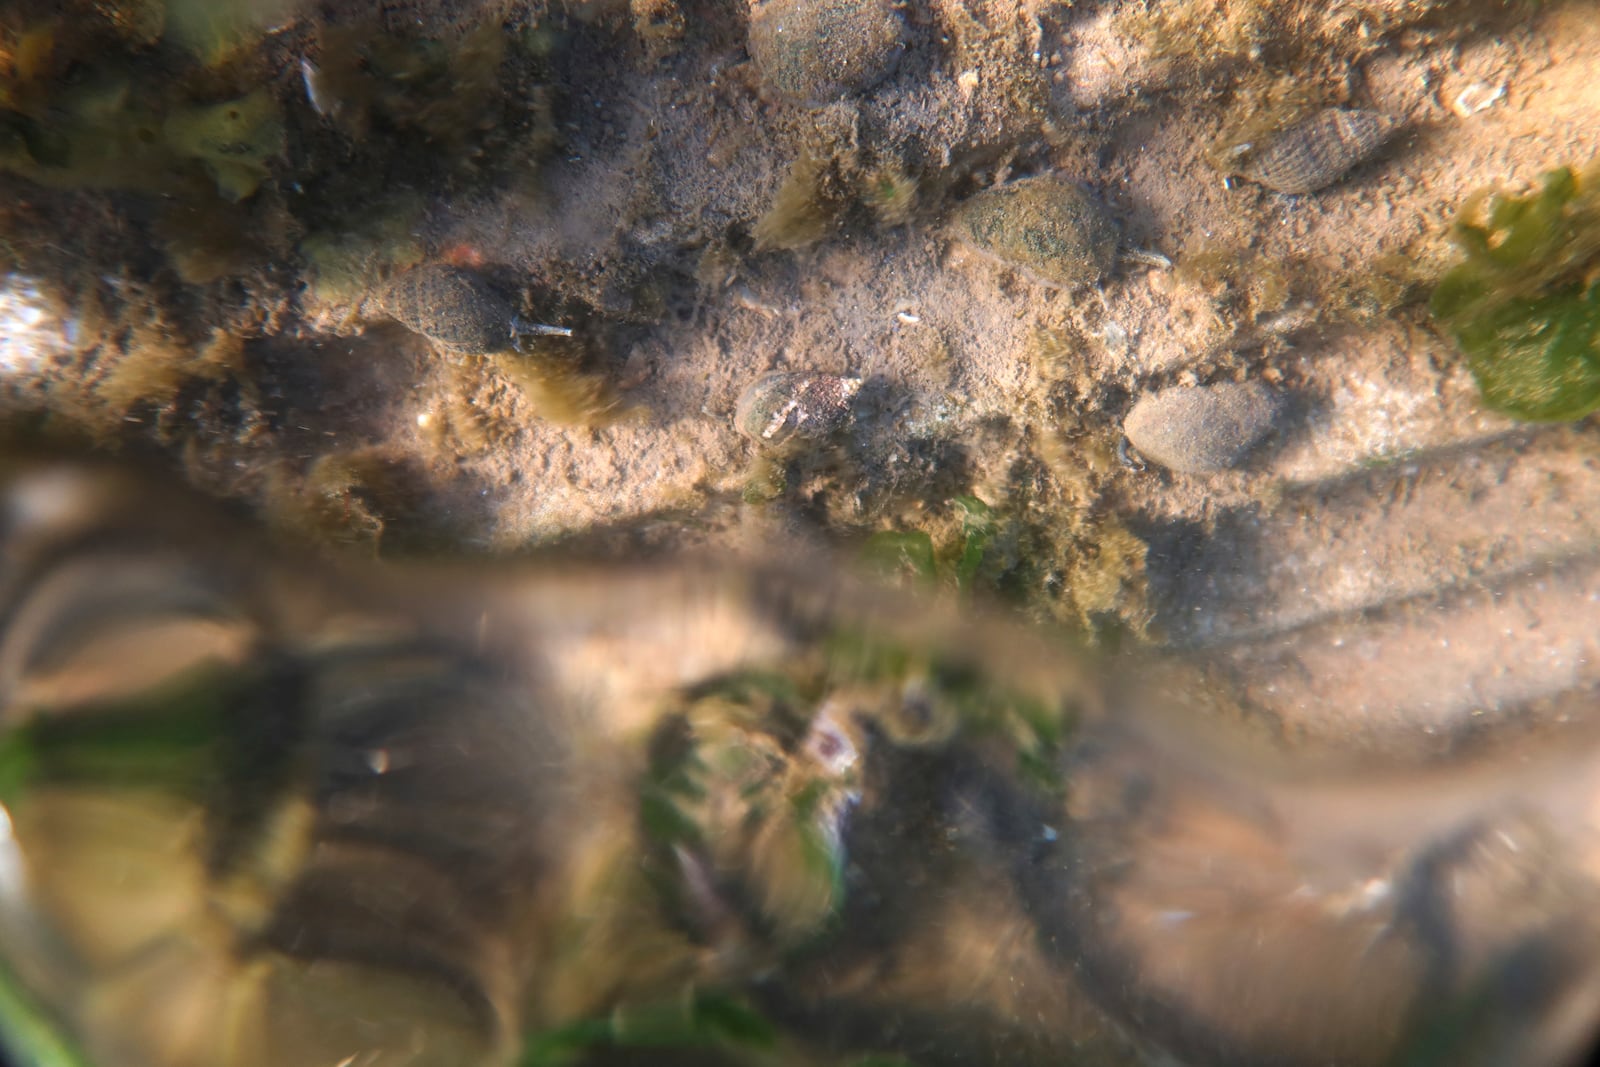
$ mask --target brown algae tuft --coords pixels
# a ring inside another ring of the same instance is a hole
[[[749,21],[749,50],[767,90],[778,99],[814,108],[869,89],[888,76],[896,66],[904,43],[904,22],[895,7],[886,0],[754,0]]]
[[[757,250],[801,248],[823,239],[835,227],[848,204],[837,192],[837,173],[831,164],[806,151],[795,161],[767,211],[755,223],[752,231]]]
[[[503,352],[490,356],[489,361],[500,374],[514,385],[541,418],[556,424],[594,428],[609,425],[629,415],[611,380],[601,375],[584,369],[581,353],[567,355],[544,351],[530,354]]]
[[[1580,175],[1565,167],[1545,174],[1540,190],[1518,198],[1482,189],[1467,199],[1451,232],[1466,259],[1443,276],[1431,299],[1432,314],[1454,337],[1464,352],[1487,406],[1516,418],[1534,421],[1566,421],[1600,410],[1600,163],[1593,163]]]
[[[957,235],[979,252],[1025,272],[1046,284],[1071,288],[1100,281],[1115,263],[1119,231],[1115,222],[1097,200],[1074,183],[1051,176],[1039,176],[988,189],[973,196],[961,206],[956,217]]]

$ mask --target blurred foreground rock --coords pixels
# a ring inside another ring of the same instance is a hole
[[[1286,663],[1280,638],[1210,657],[1083,659],[1048,636],[848,583],[820,559],[621,568],[377,569],[308,561],[165,484],[97,463],[29,458],[5,467],[0,798],[8,819],[0,918],[7,1001],[0,1034],[25,1062],[133,1065],[442,1064],[842,1062],[882,1054],[924,1063],[1327,1064],[1576,1062],[1600,1017],[1600,740],[1588,673],[1550,674],[1545,687],[1503,686],[1506,707],[1487,725],[1438,718],[1438,728],[1501,738],[1455,757],[1263,742],[1235,721],[1278,684],[1307,724],[1360,706],[1415,717],[1486,685],[1474,664],[1417,645],[1404,613],[1374,618],[1365,635],[1432,672],[1425,699],[1374,667],[1360,632]],[[1533,610],[1595,622],[1593,585],[1578,572],[1509,603],[1506,626]],[[1495,605],[1488,588],[1441,601],[1417,626],[1478,626]],[[1517,708],[1564,700],[1561,726],[1527,737]]]

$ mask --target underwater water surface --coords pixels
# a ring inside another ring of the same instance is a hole
[[[1600,337],[1599,10],[1591,0],[1078,0],[0,0],[0,1044],[5,1062],[53,1067],[538,1067],[557,1064],[1553,1065],[1586,1062],[1600,1024]]]

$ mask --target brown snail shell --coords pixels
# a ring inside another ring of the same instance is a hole
[[[512,347],[517,313],[509,299],[476,272],[438,262],[417,267],[393,279],[379,292],[378,303],[385,313],[414,332],[425,335],[441,349],[453,355],[484,355]]]
[[[1242,175],[1279,193],[1302,194],[1316,191],[1337,180],[1353,167],[1367,160],[1392,137],[1399,127],[1398,121],[1372,110],[1327,109],[1280,132],[1251,156],[1241,170]]]

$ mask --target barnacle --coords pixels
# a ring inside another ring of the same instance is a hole
[[[1600,165],[1593,164],[1581,175],[1566,167],[1546,173],[1540,190],[1518,198],[1486,190],[1473,194],[1462,208],[1451,234],[1466,258],[1442,278],[1430,301],[1434,317],[1453,335],[1466,356],[1487,406],[1524,420],[1570,421],[1600,408]]]

